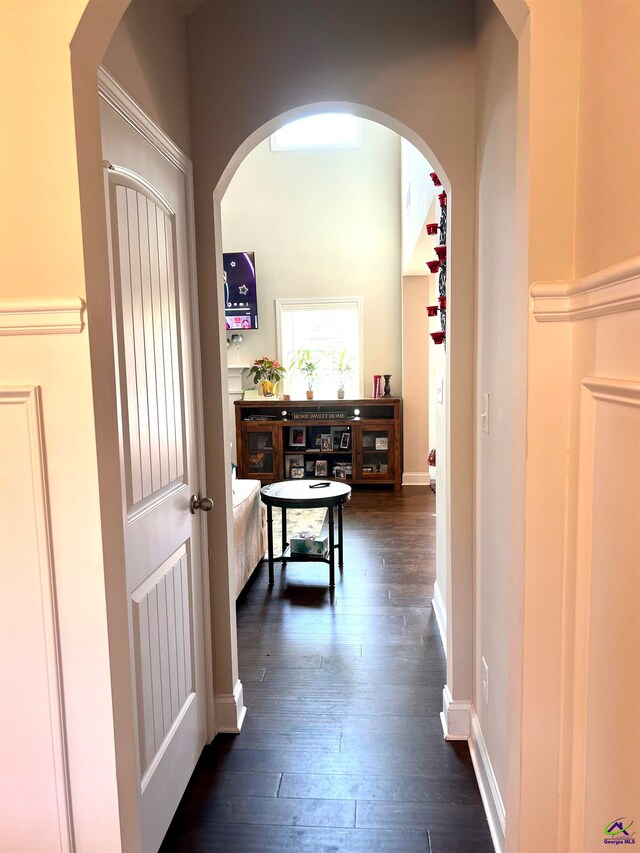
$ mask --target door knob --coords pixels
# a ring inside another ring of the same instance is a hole
[[[201,510],[207,512],[213,508],[213,501],[207,497],[201,497],[200,492],[196,495],[192,495],[190,503],[190,510],[192,514],[195,514],[197,510]]]

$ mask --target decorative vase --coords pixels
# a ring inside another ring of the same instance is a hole
[[[337,392],[337,395],[338,399],[344,399],[345,395],[345,393],[344,388],[339,388]]]
[[[443,343],[445,339],[445,332],[441,331],[439,332],[434,332],[430,333],[431,336],[435,344],[438,345]]]
[[[313,398],[313,391],[312,389],[308,389],[306,392],[306,397],[308,400],[312,400]]]
[[[434,247],[435,252],[441,262],[446,260],[447,254],[447,249],[446,245],[442,244]]]
[[[427,265],[429,269],[430,273],[434,274],[437,273],[440,267],[440,260],[432,260],[427,262]]]
[[[390,382],[391,374],[383,374],[385,382],[384,387],[384,397],[390,397],[391,395]]]
[[[438,227],[438,223],[428,223],[426,226],[426,230],[428,235],[433,235],[437,234]]]
[[[433,317],[437,316],[438,308],[439,307],[434,305],[432,306],[427,306],[427,314],[429,317]]]
[[[274,382],[264,379],[266,380],[262,380],[262,389],[264,397],[274,397]]]

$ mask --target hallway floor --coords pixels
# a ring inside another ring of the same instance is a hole
[[[439,718],[445,674],[445,660],[431,604],[435,574],[435,497],[427,487],[411,487],[398,491],[355,491],[345,510],[345,568],[331,601],[326,564],[289,564],[282,574],[277,563],[274,591],[267,586],[267,564],[262,564],[237,607],[240,672],[248,713],[240,736],[220,736],[204,751],[162,847],[162,851],[224,851],[236,853],[318,853],[322,851],[410,853],[414,851],[493,851],[491,840],[466,743],[445,743]]]

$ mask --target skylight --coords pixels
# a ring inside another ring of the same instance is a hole
[[[360,119],[354,116],[342,113],[325,113],[311,116],[288,123],[271,135],[271,150],[278,151],[303,150],[329,148],[346,148],[359,147],[361,143],[361,128]]]

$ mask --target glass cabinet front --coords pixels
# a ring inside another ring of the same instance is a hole
[[[273,430],[269,429],[253,429],[247,432],[246,448],[247,458],[247,464],[246,469],[251,477],[273,479],[276,472],[276,461]]]
[[[391,425],[367,426],[362,424],[360,434],[360,452],[359,457],[360,467],[359,476],[365,479],[370,477],[378,480],[385,479],[393,479],[395,475],[394,466],[395,451],[394,442],[394,431]]]

